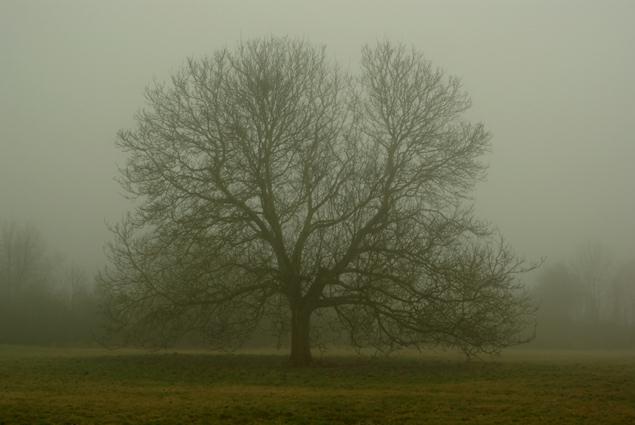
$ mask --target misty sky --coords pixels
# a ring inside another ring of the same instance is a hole
[[[469,117],[482,121],[493,134],[489,178],[474,192],[478,215],[496,225],[519,254],[531,258],[566,259],[583,243],[600,242],[621,258],[635,258],[635,1],[469,1],[129,1],[54,1],[0,0],[0,219],[26,221],[40,228],[51,249],[63,253],[69,261],[93,267],[103,263],[103,244],[110,238],[105,223],[117,221],[130,206],[113,178],[125,157],[114,148],[116,130],[133,126],[133,113],[143,105],[143,88],[155,78],[162,81],[179,68],[188,56],[200,56],[251,37],[288,35],[327,45],[327,52],[354,73],[361,45],[385,38],[417,47],[436,65],[461,78],[474,103]]]

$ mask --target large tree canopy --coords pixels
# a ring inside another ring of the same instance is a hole
[[[191,59],[167,84],[156,84],[146,90],[147,106],[136,115],[137,127],[119,133],[118,144],[129,156],[122,170],[121,184],[136,201],[136,210],[113,229],[115,238],[109,249],[110,264],[101,275],[113,321],[126,335],[147,340],[169,340],[192,329],[206,334],[212,343],[223,344],[242,339],[266,316],[289,318],[292,363],[301,365],[311,362],[310,318],[315,311],[332,310],[328,317],[348,329],[353,344],[385,347],[436,344],[458,347],[467,352],[494,351],[515,342],[529,308],[515,275],[523,271],[523,265],[488,227],[474,218],[467,197],[486,169],[479,159],[488,149],[489,136],[482,124],[469,123],[462,115],[471,105],[458,80],[433,67],[417,52],[385,42],[363,48],[360,74],[350,75],[328,61],[323,49],[284,37],[250,41],[200,60]]]

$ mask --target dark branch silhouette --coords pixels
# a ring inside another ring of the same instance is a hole
[[[467,195],[486,170],[479,158],[487,151],[489,136],[482,124],[472,124],[462,117],[471,104],[458,79],[447,76],[414,51],[385,42],[362,49],[361,72],[353,77],[327,61],[324,51],[301,41],[274,38],[248,42],[201,60],[192,59],[166,84],[157,83],[146,91],[147,107],[137,114],[135,129],[120,132],[118,144],[129,158],[121,170],[121,184],[136,201],[136,210],[113,229],[115,238],[109,248],[110,266],[100,275],[114,327],[142,341],[169,341],[191,330],[203,331],[215,345],[238,343],[266,316],[290,317],[291,363],[303,366],[311,361],[310,318],[319,309],[333,309],[331,317],[349,329],[352,343],[386,348],[428,344],[458,347],[468,354],[493,351],[516,342],[530,308],[516,278],[526,267],[487,226],[474,218]]]

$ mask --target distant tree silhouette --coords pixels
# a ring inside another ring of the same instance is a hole
[[[213,343],[240,342],[264,316],[286,317],[290,324],[291,363],[302,366],[311,362],[311,316],[318,310],[333,309],[333,317],[348,329],[353,344],[386,348],[435,344],[458,347],[468,353],[496,350],[519,341],[518,333],[531,309],[515,278],[527,268],[487,226],[475,219],[466,199],[475,182],[484,175],[485,166],[478,160],[488,149],[489,136],[482,124],[473,124],[462,118],[471,103],[457,78],[447,77],[416,52],[384,41],[362,50],[361,73],[351,77],[326,59],[324,49],[282,37],[250,41],[199,60],[192,59],[167,83],[158,83],[146,90],[147,106],[136,115],[136,128],[119,132],[118,145],[129,157],[121,172],[121,184],[136,201],[136,210],[113,228],[114,240],[109,246],[110,264],[99,276],[114,330],[142,342],[169,341],[193,329],[205,333]]]

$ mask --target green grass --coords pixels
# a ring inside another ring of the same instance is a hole
[[[357,358],[353,356],[326,356],[314,368],[290,369],[283,355],[261,354],[220,355],[200,352],[152,353],[140,351],[110,351],[94,349],[36,349],[0,346],[0,424],[146,423],[315,424],[450,424],[463,423],[486,424],[574,424],[635,424],[635,353],[584,353],[512,351],[499,358],[467,362],[452,356],[428,354],[418,357],[407,355],[394,358]]]

